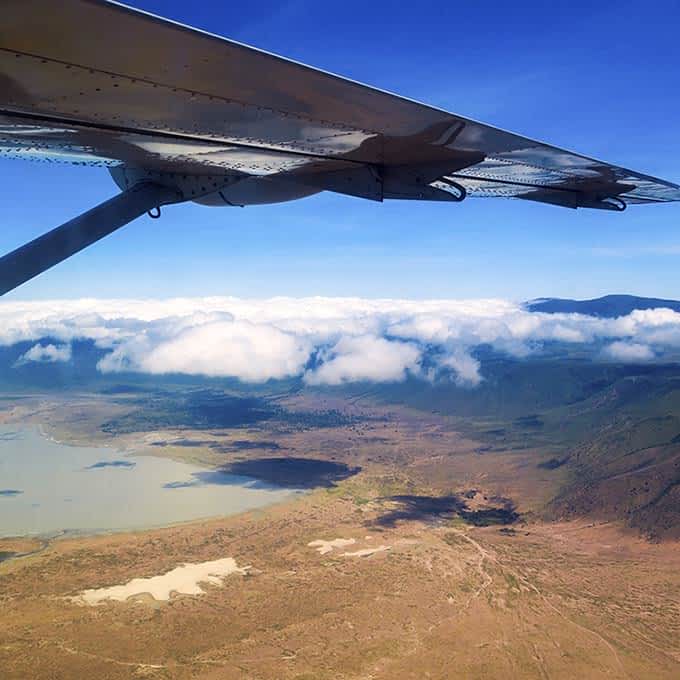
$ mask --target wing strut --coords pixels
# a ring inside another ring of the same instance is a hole
[[[11,252],[0,259],[0,296],[4,294],[99,240],[145,213],[163,204],[172,203],[182,200],[178,192],[166,186],[146,182],[135,185],[79,216]]]

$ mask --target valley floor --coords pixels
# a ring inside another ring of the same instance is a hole
[[[518,451],[481,456],[476,443],[461,438],[444,420],[402,411],[397,418],[377,418],[358,426],[281,432],[211,433],[220,441],[269,441],[276,435],[281,450],[300,459],[334,461],[351,471],[334,479],[324,477],[310,493],[261,511],[149,531],[57,540],[45,545],[27,539],[0,541],[0,555],[23,554],[0,562],[0,666],[2,678],[138,678],[222,680],[390,680],[400,678],[680,678],[680,542],[651,543],[618,524],[584,520],[552,523],[542,522],[537,511],[563,471],[536,468],[541,452]],[[80,592],[162,575],[184,564],[199,564],[233,557],[237,568],[199,595],[178,595],[159,601],[147,595],[90,606],[79,600]],[[282,455],[246,447],[231,455],[207,446],[186,447],[186,439],[199,433],[183,430],[182,445],[151,446],[156,441],[179,442],[180,433],[165,431],[118,438],[114,444],[149,448],[148,452],[222,464],[226,461],[246,463]],[[34,403],[6,415],[6,419],[41,419],[55,432],[87,403]],[[69,437],[93,437],[91,411],[79,432],[72,429]]]
[[[321,492],[256,514],[141,533],[58,541],[37,555],[0,564],[0,662],[3,678],[250,678],[254,679],[363,678],[677,678],[680,672],[680,547],[676,544],[650,545],[610,525],[566,524],[530,524],[512,531],[415,520],[377,529],[370,524],[376,510],[359,507],[342,493]],[[222,586],[206,586],[204,595],[172,597],[168,602],[148,598],[89,606],[67,599],[86,589],[124,583],[133,578],[161,575],[181,564],[228,558],[250,569],[225,577]],[[309,543],[339,538],[355,543],[323,553]]]

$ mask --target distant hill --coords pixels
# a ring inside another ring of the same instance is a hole
[[[526,308],[533,312],[556,313],[576,313],[604,318],[613,318],[630,314],[633,310],[642,310],[660,308],[667,308],[680,313],[680,301],[624,295],[608,295],[600,298],[588,300],[578,300],[554,298],[545,298],[530,301],[526,303]]]

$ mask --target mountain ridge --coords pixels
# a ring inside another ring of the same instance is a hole
[[[680,313],[680,301],[668,299],[643,297],[639,296],[620,294],[613,294],[586,300],[578,300],[566,298],[539,298],[525,302],[524,307],[531,312],[540,312],[552,314],[557,313],[575,313],[602,318],[614,318],[627,315],[636,310],[642,310],[666,308]]]

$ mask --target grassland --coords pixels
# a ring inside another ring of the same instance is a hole
[[[288,504],[250,515],[151,532],[55,542],[45,553],[0,565],[0,660],[4,678],[239,678],[272,680],[394,678],[676,678],[680,669],[678,590],[680,553],[676,545],[650,545],[609,525],[535,523],[506,533],[497,527],[473,528],[460,521],[422,516],[386,525],[379,518],[392,509],[392,501],[359,501],[372,493],[372,479],[355,479]],[[184,562],[200,562],[229,556],[253,567],[247,576],[232,576],[200,597],[176,597],[165,603],[143,600],[84,607],[67,599],[86,588],[101,587],[162,573]],[[380,545],[390,549],[367,557],[344,557],[337,551],[321,556],[308,542],[354,537],[353,550]]]

